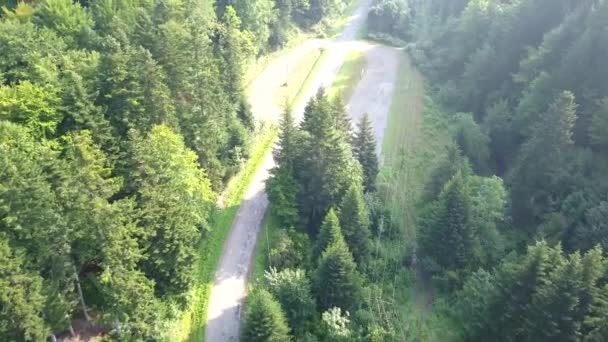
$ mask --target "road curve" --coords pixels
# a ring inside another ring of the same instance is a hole
[[[240,326],[243,303],[246,297],[247,281],[252,262],[256,239],[261,227],[264,215],[268,206],[268,200],[264,190],[264,184],[269,175],[269,171],[274,165],[271,152],[265,158],[263,164],[257,172],[245,195],[232,226],[230,234],[225,246],[219,266],[216,272],[210,296],[205,336],[206,342],[220,342],[239,341]],[[350,19],[349,23],[339,37],[327,43],[326,49],[327,57],[299,102],[293,107],[295,118],[301,118],[306,104],[322,85],[326,88],[332,84],[346,55],[349,44],[353,43],[371,5],[372,0],[361,0],[358,8]],[[254,90],[255,96],[249,101],[269,103],[268,99],[273,97],[272,91],[258,92]],[[258,117],[267,117],[264,113],[254,112],[257,105],[253,104],[254,114]],[[265,112],[269,110],[276,114],[280,112],[280,107],[278,110],[263,106]],[[254,83],[254,87],[264,86]],[[268,68],[277,68],[276,64]],[[259,77],[265,77],[264,73]],[[273,89],[267,87],[263,89]]]

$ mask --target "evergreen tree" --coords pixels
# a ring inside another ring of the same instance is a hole
[[[204,170],[199,168],[194,154],[185,147],[181,138],[165,126],[155,126],[147,136],[143,138],[135,134],[131,135],[132,153],[132,164],[128,178],[128,187],[132,189],[141,214],[140,224],[145,234],[145,251],[147,258],[142,262],[147,275],[154,280],[157,292],[162,295],[183,293],[193,281],[193,268],[197,255],[197,248],[201,231],[209,229],[208,219],[214,204],[215,195],[212,191]]]
[[[572,138],[574,125],[576,120],[576,107],[573,94],[567,91],[561,93],[554,101],[549,109],[535,127],[533,135],[523,146],[519,159],[512,173],[512,198],[514,217],[519,222],[532,219],[538,220],[539,216],[551,207],[551,203],[569,191],[570,184],[563,183],[563,174],[558,171],[565,162],[566,153],[572,149],[573,142]]]
[[[315,288],[319,305],[322,310],[327,310],[335,306],[347,311],[353,311],[358,305],[360,297],[360,284],[359,275],[356,269],[356,265],[350,252],[345,242],[338,238],[332,245],[328,246],[322,255],[316,270],[316,284]]]
[[[316,97],[309,102],[306,108],[302,125],[303,141],[302,147],[306,152],[302,157],[302,166],[297,169],[296,178],[303,189],[298,198],[300,212],[312,233],[316,232],[329,208],[333,205],[339,203],[351,184],[360,183],[362,177],[360,168],[344,135],[339,130],[335,129],[335,122],[333,117],[331,103],[321,89]]]
[[[288,269],[278,272],[274,268],[269,271],[265,272],[265,279],[270,293],[277,299],[286,315],[289,325],[293,330],[295,336],[302,336],[311,326],[312,321],[316,313],[315,306],[315,302],[312,293],[311,284],[304,271],[300,269],[292,270]]]
[[[466,267],[470,263],[474,237],[470,223],[470,201],[465,178],[461,173],[457,173],[454,177],[446,186],[434,208],[429,214],[430,216],[425,223],[422,233],[421,245],[425,253],[429,256],[444,269],[458,269]]]
[[[604,148],[608,146],[608,134],[605,133],[608,132],[608,98],[606,98],[601,101],[599,108],[595,112],[591,119],[590,132],[589,131],[591,143],[596,146]]]
[[[247,32],[240,32],[241,22],[233,7],[229,5],[226,9],[221,20],[221,25],[218,31],[217,35],[219,55],[224,59],[222,74],[222,78],[226,84],[225,88],[234,101],[240,100],[243,93],[243,76],[246,72],[247,63],[255,51],[251,41],[251,38]]]
[[[274,6],[274,1],[270,0],[219,0],[215,2],[217,17],[222,18],[229,7],[233,7],[237,15],[242,21],[243,30],[249,31],[254,39],[256,49],[258,54],[265,51],[270,37],[270,27],[276,19],[276,12]]]
[[[271,176],[267,181],[266,188],[273,211],[284,227],[296,227],[300,221],[299,216],[297,198],[301,190],[300,185],[295,178],[295,172],[298,167],[301,141],[300,133],[295,125],[293,114],[288,109],[284,111],[280,124],[279,140],[276,147],[273,151],[273,156],[277,166],[270,171]]]
[[[454,134],[456,142],[465,155],[468,157],[472,164],[474,171],[478,174],[488,174],[489,151],[488,147],[489,143],[489,138],[483,133],[481,128],[474,120],[472,115],[463,113],[458,113],[455,118],[455,123]]]
[[[147,132],[155,125],[166,124],[172,127],[176,127],[175,110],[165,83],[162,71],[148,51],[142,48],[135,48],[127,46],[123,46],[115,40],[109,39],[106,43],[107,53],[103,54],[99,66],[99,89],[98,104],[105,108],[105,114],[120,137],[125,138],[129,130],[135,129]]]
[[[284,313],[283,313],[279,304],[266,290],[258,289],[255,293],[250,296],[247,305],[244,324],[242,332],[242,338],[245,341],[258,342],[275,342],[290,341],[289,330]]]
[[[280,167],[284,167],[292,173],[298,165],[297,163],[300,156],[301,147],[299,146],[302,142],[302,138],[295,122],[295,119],[290,109],[286,109],[283,113],[280,123],[279,130],[279,138],[277,148],[273,152],[273,156],[275,161]]]
[[[83,8],[79,2],[74,2],[70,0],[44,0],[36,9],[34,17],[34,21],[36,24],[50,28],[57,32],[69,46],[74,48],[83,47],[91,44],[93,21],[90,13]]]
[[[22,254],[11,249],[5,236],[0,235],[0,339],[7,341],[44,341],[51,332],[44,320],[43,315],[45,300],[43,293],[41,277],[25,268],[25,260]]]
[[[350,188],[344,197],[340,207],[340,221],[344,237],[357,263],[361,264],[369,252],[369,247],[371,236],[369,229],[369,217],[367,207],[363,197],[361,186],[354,184]]]
[[[373,129],[367,113],[364,113],[358,125],[358,128],[354,138],[353,149],[355,155],[362,167],[363,171],[365,192],[374,192],[376,189],[376,179],[379,171],[378,160],[376,153],[376,142],[373,133]]]
[[[339,220],[333,208],[331,208],[325,218],[321,227],[314,246],[313,248],[312,255],[313,261],[317,261],[323,252],[330,246],[334,244],[339,240],[344,240],[340,227]]]

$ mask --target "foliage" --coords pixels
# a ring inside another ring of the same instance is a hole
[[[316,281],[315,286],[319,307],[325,310],[334,307],[338,307],[344,310],[351,311],[356,307],[361,294],[360,281],[360,277],[358,273],[352,256],[346,244],[343,240],[338,239],[323,252],[316,271],[315,277]]]
[[[349,328],[350,322],[348,311],[343,316],[341,308],[334,307],[322,313],[322,319],[324,332],[326,340],[337,341],[343,341],[347,340],[351,336],[351,332]]]
[[[196,258],[200,231],[209,229],[208,219],[214,204],[215,195],[212,191],[204,171],[198,167],[194,153],[187,150],[180,136],[176,135],[167,126],[155,126],[147,137],[132,136],[132,171],[127,181],[132,189],[141,211],[141,224],[146,230],[145,236],[147,241],[144,245],[148,256],[144,263],[144,269],[155,281],[157,291],[161,294],[176,294],[184,291],[191,285],[193,273],[192,267]]]
[[[597,312],[597,305],[603,306],[602,292],[606,261],[599,248],[590,251],[583,255],[576,253],[569,256],[564,255],[560,247],[550,248],[544,241],[528,248],[527,255],[520,260],[504,263],[494,276],[482,271],[478,272],[467,284],[458,296],[463,305],[461,314],[470,313],[471,322],[465,322],[465,331],[467,339],[482,340],[491,336],[508,336],[507,340],[531,340],[562,339],[567,340],[578,338],[593,340],[596,332],[602,328],[595,319],[608,314],[604,307]]]
[[[279,270],[290,268],[296,268],[305,266],[308,262],[310,251],[310,242],[308,237],[306,234],[292,230],[281,230],[278,235],[274,244],[270,250],[269,260],[268,261],[271,266]]]
[[[328,212],[322,224],[318,235],[316,239],[315,244],[312,251],[312,257],[315,263],[325,250],[331,245],[335,243],[339,240],[344,240],[341,230],[339,220],[334,209],[332,207]]]
[[[284,313],[283,313],[279,304],[267,291],[260,289],[254,294],[250,296],[245,314],[245,321],[242,332],[242,336],[243,340],[255,342],[258,341],[290,341],[289,330]]]
[[[356,157],[361,165],[363,170],[365,192],[374,192],[376,189],[376,179],[379,171],[378,160],[376,153],[376,144],[368,114],[365,113],[358,124],[358,128],[353,141],[353,149]]]
[[[341,204],[339,213],[341,227],[344,238],[353,254],[356,261],[360,263],[365,259],[369,252],[369,242],[370,238],[368,209],[363,197],[363,192],[360,185],[353,185],[347,192]]]
[[[286,269],[279,272],[275,269],[271,267],[270,271],[265,271],[265,281],[269,292],[277,299],[286,315],[289,325],[292,329],[295,336],[300,336],[310,329],[316,313],[316,304],[312,295],[311,284],[304,271],[300,269]]]

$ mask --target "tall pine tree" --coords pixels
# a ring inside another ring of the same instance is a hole
[[[353,146],[353,150],[355,155],[362,167],[364,179],[364,184],[365,192],[374,192],[376,189],[376,179],[379,171],[378,160],[376,152],[376,142],[373,133],[373,128],[367,113],[364,113],[360,120],[354,137]]]
[[[246,308],[244,325],[242,332],[242,341],[255,342],[286,342],[291,340],[289,333],[289,328],[287,324],[285,316],[278,302],[266,290],[258,289],[255,294],[251,295]]]
[[[322,255],[316,270],[316,290],[318,302],[321,309],[325,310],[336,307],[352,312],[358,305],[360,298],[360,276],[356,269],[356,265],[350,252],[345,242],[341,239],[337,239],[332,245],[328,246]]]
[[[360,264],[369,253],[369,247],[371,236],[369,228],[369,218],[367,206],[363,197],[362,187],[357,184],[353,184],[349,189],[344,197],[340,206],[340,223],[342,228],[342,232],[347,243],[356,261]]]
[[[337,242],[337,240],[344,240],[341,230],[339,220],[334,209],[331,208],[325,218],[318,234],[316,240],[315,244],[313,248],[312,255],[313,261],[316,261],[327,248]]]

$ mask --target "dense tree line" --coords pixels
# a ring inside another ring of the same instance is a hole
[[[600,341],[608,338],[604,323],[608,316],[606,304],[606,205],[608,191],[606,173],[606,136],[608,83],[602,63],[607,59],[608,2],[601,0],[579,1],[520,0],[512,1],[490,0],[451,1],[378,0],[369,15],[371,31],[391,35],[407,42],[407,51],[427,77],[434,95],[447,113],[453,141],[440,164],[431,172],[422,203],[417,242],[423,270],[433,276],[434,284],[446,294],[465,340],[568,340]]]
[[[115,336],[127,340],[147,340],[160,336],[168,302],[184,303],[185,293],[192,287],[199,243],[211,228],[216,195],[248,156],[251,136],[256,127],[245,96],[243,75],[254,57],[286,43],[281,30],[290,25],[310,26],[341,9],[342,2],[272,1],[268,0],[215,2],[201,0],[155,1],[82,1],[60,0],[0,1],[0,260],[0,341],[40,341],[71,330],[75,318],[93,322]]]
[[[378,272],[377,265],[386,264],[380,251],[371,247],[383,241],[390,240],[390,217],[378,202],[375,185],[379,168],[373,131],[368,116],[364,114],[354,129],[340,97],[331,99],[321,91],[307,104],[302,122],[297,124],[289,111],[284,112],[278,146],[274,153],[277,163],[266,186],[271,203],[271,212],[281,225],[281,233],[270,249],[270,267],[261,286],[270,292],[270,297],[279,307],[260,304],[257,300],[249,304],[243,336],[266,336],[259,341],[271,341],[274,333],[283,336],[283,325],[268,325],[263,333],[255,322],[265,316],[285,317],[291,339],[310,341],[390,340],[397,337],[395,323],[376,315],[374,300],[380,291],[372,279]]]

